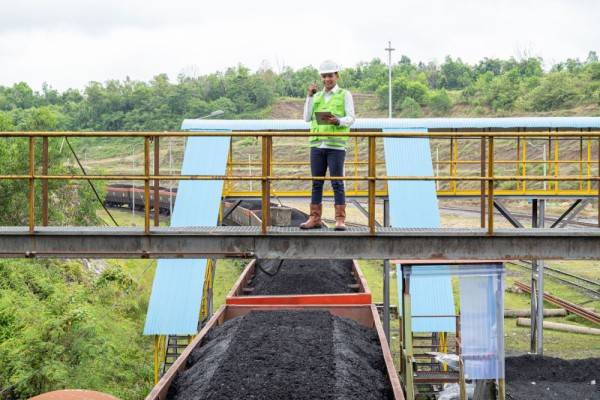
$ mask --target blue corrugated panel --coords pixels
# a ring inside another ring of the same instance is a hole
[[[188,335],[195,334],[197,330],[204,280],[206,259],[161,259],[158,263],[150,298],[144,331],[145,335]],[[217,224],[223,181],[180,181],[171,221],[171,226],[178,227],[203,226],[212,226]],[[225,171],[230,138],[220,137],[194,137],[187,140],[181,174],[196,174],[223,175]]]
[[[359,118],[353,125],[352,129],[395,129],[399,128],[406,129],[418,128],[435,129],[481,129],[485,128],[498,129],[512,129],[523,128],[527,129],[546,128],[580,129],[593,128],[600,128],[600,117],[519,117],[515,118],[443,118],[395,119]],[[188,119],[183,121],[182,130],[221,130],[226,131],[231,130],[236,131],[267,130],[308,130],[310,125],[302,120],[218,120]]]
[[[410,228],[435,228],[440,227],[440,219],[435,185],[434,181],[388,181],[388,188],[390,207],[390,222],[393,227]],[[404,176],[433,176],[433,170],[429,143],[429,139],[412,139],[384,138],[384,145],[386,166],[388,175]],[[412,310],[412,316],[455,315],[455,309],[450,276],[416,276],[410,278],[410,287]],[[414,318],[412,326],[414,332],[455,332],[455,318]],[[402,284],[400,266],[397,266],[398,293],[402,294]],[[398,132],[404,129],[387,129],[383,131]],[[402,298],[399,294],[399,309],[400,311]],[[426,133],[426,128],[417,130]]]

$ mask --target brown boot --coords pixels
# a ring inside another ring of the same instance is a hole
[[[335,205],[335,219],[336,223],[335,226],[335,230],[340,231],[345,231],[346,229],[345,221],[346,213],[345,211],[346,205]]]
[[[316,229],[322,227],[321,217],[322,213],[322,204],[310,204],[310,214],[308,220],[300,225],[300,229]]]

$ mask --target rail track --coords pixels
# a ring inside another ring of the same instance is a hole
[[[548,293],[544,293],[544,300],[565,309],[570,312],[576,314],[581,317],[593,323],[600,324],[600,314],[587,310],[581,306],[558,297]],[[531,289],[528,285],[521,282],[515,282],[515,285],[520,289],[528,293],[531,293]]]
[[[595,299],[600,299],[600,282],[595,281],[575,274],[573,274],[545,265],[544,270],[545,274],[549,277],[569,285],[585,291],[592,295]],[[527,270],[531,272],[531,262],[525,261],[511,261],[510,263]],[[566,276],[572,279],[565,279]]]
[[[576,218],[570,221],[563,220],[563,223],[567,226],[594,227],[598,227],[597,223],[594,223],[584,219]],[[440,206],[439,209],[445,211],[449,211],[468,214],[475,214],[480,215],[481,210],[477,209],[466,208],[450,207]],[[531,219],[531,215],[523,213],[519,213],[511,212],[513,216],[529,220]],[[544,220],[548,223],[552,223],[554,222],[559,218],[552,216],[546,216]],[[494,211],[497,215],[501,215],[498,211]]]

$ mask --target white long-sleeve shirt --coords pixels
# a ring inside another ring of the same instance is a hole
[[[353,99],[351,94],[347,89],[345,92],[345,117],[339,117],[340,126],[345,126],[350,127],[354,123],[355,119],[355,113]],[[312,109],[314,98],[314,96],[307,96],[304,107],[304,119],[306,122],[310,122],[312,118]],[[328,102],[333,94],[341,89],[336,85],[329,92],[325,91],[323,96],[325,102]]]
[[[345,126],[349,127],[355,122],[355,113],[353,99],[351,94],[347,89],[345,92],[345,116],[341,117],[338,117],[340,126]],[[304,107],[304,118],[305,122],[310,122],[312,118],[312,112],[314,96],[307,96]],[[337,84],[329,91],[324,91],[323,97],[325,102],[329,101],[334,93],[341,90]],[[317,147],[340,150],[338,149],[340,148],[328,146],[324,140]]]

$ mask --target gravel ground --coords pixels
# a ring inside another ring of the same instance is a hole
[[[236,318],[212,330],[201,346],[193,351],[188,362],[188,369],[180,374],[174,382],[168,395],[169,400],[230,400],[241,399],[271,400],[280,399],[309,400],[319,399],[348,400],[392,399],[391,389],[385,373],[385,366],[379,346],[376,332],[347,319],[333,316],[327,311],[282,310],[278,311],[254,311],[243,317]]]
[[[596,358],[579,360],[566,360],[555,358],[526,355],[524,356],[506,358],[507,399],[518,400],[565,399],[574,400],[600,400],[600,359]]]

